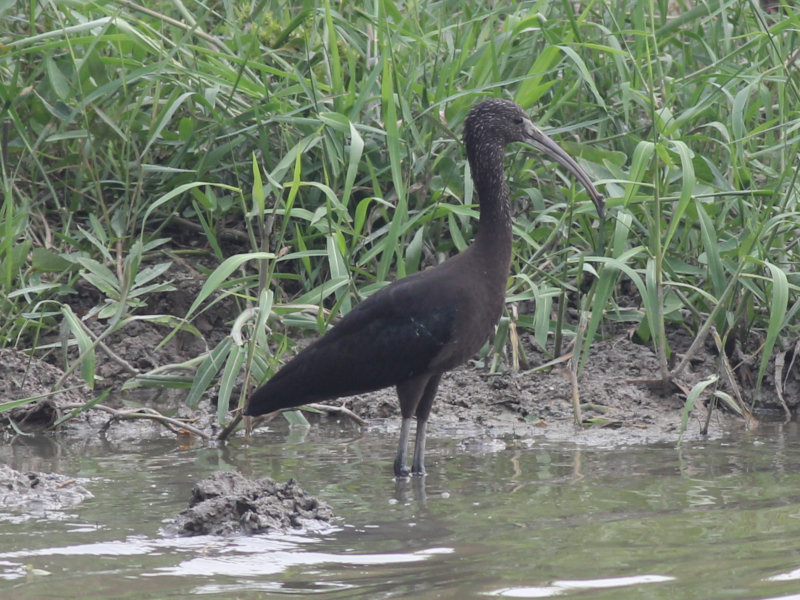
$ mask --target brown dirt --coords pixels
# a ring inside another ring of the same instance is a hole
[[[464,436],[497,437],[510,433],[526,437],[540,435],[553,440],[568,440],[579,443],[624,445],[678,439],[685,399],[681,393],[661,395],[634,380],[641,379],[656,379],[658,371],[657,358],[652,351],[622,336],[594,344],[578,384],[584,420],[591,419],[596,425],[581,430],[574,426],[571,382],[566,366],[547,372],[506,372],[490,376],[473,368],[463,367],[444,376],[432,411],[431,427],[463,432]],[[358,414],[369,419],[400,415],[394,390],[383,391],[354,398],[349,406]],[[710,372],[713,362],[704,360],[683,378],[689,388]],[[687,436],[697,437],[707,414],[705,407],[697,404]],[[709,429],[711,436],[730,424],[731,418],[718,412]]]

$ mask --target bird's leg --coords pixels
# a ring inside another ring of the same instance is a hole
[[[394,469],[395,477],[400,478],[407,478],[409,474],[409,470],[406,464],[405,455],[408,443],[411,421],[411,417],[406,418],[404,417],[402,421],[397,453],[394,463]]]
[[[427,374],[404,382],[397,386],[397,391],[402,417],[401,430],[397,453],[394,463],[394,472],[396,478],[407,478],[410,472],[406,463],[405,457],[411,425],[411,420],[424,394],[427,390],[427,386],[430,376]]]
[[[417,423],[415,444],[411,474],[422,476],[426,475],[424,467],[424,455],[426,439],[425,440],[426,432],[427,420],[418,420]]]
[[[417,424],[415,446],[411,474],[421,476],[425,475],[424,462],[427,423],[431,408],[437,392],[439,383],[441,378],[441,374],[434,374],[428,381],[416,409]]]

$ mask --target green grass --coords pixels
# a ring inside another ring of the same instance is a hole
[[[3,198],[0,232],[0,302],[7,319],[0,323],[0,346],[34,347],[40,334],[66,325],[82,351],[85,378],[96,346],[69,309],[75,281],[82,277],[109,299],[98,312],[107,324],[101,339],[137,318],[166,319],[146,312],[146,297],[164,289],[141,264],[167,265],[170,228],[193,226],[208,239],[204,257],[219,264],[182,326],[219,290],[234,295],[243,313],[223,346],[192,363],[206,376],[196,378],[189,398],[194,403],[222,368],[222,421],[235,374],[243,368],[257,381],[271,374],[299,328],[317,332],[380,286],[467,247],[476,223],[475,199],[459,137],[468,108],[485,95],[514,98],[585,167],[607,198],[603,256],[599,255],[596,214],[584,190],[522,147],[508,152],[516,237],[508,302],[536,300],[536,312],[519,314],[514,323],[550,353],[557,339],[577,337],[583,361],[589,344],[612,322],[635,328],[638,341],[656,344],[665,378],[670,376],[667,328],[683,325],[700,337],[714,328],[725,344],[734,341],[760,361],[759,382],[781,339],[795,337],[798,321],[796,166],[800,124],[797,66],[799,15],[791,6],[764,15],[756,1],[710,1],[689,10],[682,2],[585,2],[578,11],[571,2],[280,2],[268,0],[247,4],[145,1],[37,3],[0,2],[0,150]],[[583,324],[578,330],[550,310],[567,296],[578,298]],[[242,223],[247,251],[233,260],[220,228]],[[640,307],[618,306],[621,285],[631,285],[641,297]],[[486,362],[496,367],[503,357],[492,352]]]

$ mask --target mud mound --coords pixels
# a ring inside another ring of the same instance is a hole
[[[87,498],[93,498],[92,494],[81,485],[87,480],[80,480],[57,474],[32,472],[20,472],[0,464],[0,509],[9,509],[19,512],[40,514],[47,511],[56,511],[74,507]]]
[[[0,398],[5,402],[44,395],[51,391],[64,372],[57,367],[13,349],[0,349]],[[85,403],[93,398],[92,392],[84,382],[75,376],[70,376],[64,384],[65,390],[0,415],[0,425],[7,425],[10,418],[22,430],[46,428],[53,424],[59,415],[59,406],[64,404]]]
[[[281,484],[270,478],[253,481],[236,472],[229,471],[216,473],[194,485],[190,507],[182,512],[165,529],[165,534],[186,536],[201,535],[224,535],[251,534],[268,531],[284,531],[297,528],[322,529],[335,517],[330,506],[305,493],[293,479]]]

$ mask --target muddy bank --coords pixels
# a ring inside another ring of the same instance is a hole
[[[474,368],[462,367],[444,375],[430,420],[433,433],[438,428],[476,439],[511,434],[524,437],[541,436],[549,439],[591,444],[625,444],[676,440],[679,434],[686,396],[679,391],[663,395],[638,381],[658,378],[658,359],[648,348],[635,344],[625,336],[594,343],[578,384],[585,428],[576,428],[573,423],[572,387],[567,365],[557,366],[548,372],[505,372],[491,375]],[[389,389],[351,399],[347,405],[362,417],[376,419],[392,416],[399,426],[399,408],[394,390]],[[697,359],[681,380],[684,388],[690,389],[696,382],[712,374],[715,368],[715,359],[706,354]],[[709,435],[718,435],[725,427],[736,426],[738,418],[716,410],[710,424]],[[687,434],[689,438],[697,437],[707,415],[706,408],[699,402],[693,411]],[[528,352],[534,367],[547,361],[548,357],[534,351]]]
[[[23,515],[23,518],[38,517],[58,517],[63,510],[75,507],[83,501],[94,496],[82,485],[88,480],[71,478],[63,475],[28,471],[20,472],[0,464],[0,518],[3,518],[3,513],[11,512]]]
[[[640,382],[658,377],[658,360],[651,350],[620,336],[593,344],[578,384],[586,428],[578,429],[573,425],[572,389],[567,364],[557,365],[546,371],[504,372],[492,374],[469,364],[444,375],[431,416],[431,435],[439,430],[466,438],[497,437],[508,434],[525,437],[543,436],[549,439],[591,444],[624,444],[676,440],[679,433],[686,395],[679,391],[663,395]],[[161,394],[152,388],[126,394],[128,405],[133,397],[137,406],[123,406],[119,396],[112,397],[104,403],[118,407],[116,413],[92,410],[65,424],[66,430],[82,436],[100,434],[113,438],[134,438],[154,435],[195,436],[187,429],[143,419],[139,412],[160,411],[211,437],[216,436],[221,429],[216,421],[214,398],[205,399],[194,411],[184,405],[180,391]],[[5,350],[0,353],[0,382],[26,381],[25,386],[5,393],[23,397],[48,392],[62,372],[57,367],[12,350]],[[43,430],[69,411],[68,407],[87,402],[94,394],[73,377],[71,383],[76,389],[11,412],[15,423]],[[394,429],[399,426],[399,408],[394,388],[329,403],[338,406],[343,403],[372,427]],[[698,381],[716,372],[716,357],[707,351],[700,354],[682,377],[683,390],[689,389]],[[716,410],[708,433],[716,436],[724,427],[736,425],[734,416]],[[687,434],[697,438],[707,413],[701,402],[693,410]],[[529,347],[528,355],[534,368],[547,362],[550,358]],[[26,369],[33,374],[24,379]]]
[[[319,531],[327,528],[335,517],[329,505],[305,493],[293,479],[282,484],[268,477],[253,481],[234,471],[216,472],[193,486],[190,507],[180,513],[163,531],[167,535],[193,536],[198,535],[246,535],[270,531],[287,531],[293,529],[301,529]]]
[[[578,384],[586,428],[577,431],[573,424],[572,391],[566,362],[543,371],[535,370],[551,360],[521,335],[532,370],[521,372],[506,370],[493,374],[469,364],[443,376],[431,419],[432,435],[440,428],[467,436],[495,436],[513,434],[607,444],[673,440],[678,437],[687,391],[700,380],[719,372],[717,351],[710,341],[703,346],[681,378],[682,391],[674,388],[664,395],[640,381],[659,378],[658,360],[651,348],[632,342],[627,331],[609,326],[605,329],[606,340],[594,343]],[[157,434],[174,436],[215,437],[222,430],[216,420],[216,387],[211,387],[196,410],[189,410],[183,402],[186,391],[143,388],[117,393],[123,383],[138,373],[187,361],[207,351],[230,333],[230,324],[242,311],[233,297],[221,297],[193,320],[204,339],[183,331],[159,347],[172,328],[147,321],[134,321],[105,340],[109,351],[97,348],[96,389],[91,391],[74,375],[66,385],[75,388],[0,416],[0,424],[6,425],[7,434],[14,435],[8,416],[21,430],[42,429],[109,386],[115,390],[104,404],[119,409],[117,413],[93,410],[66,424],[67,430],[89,436],[98,431],[107,436],[133,437]],[[50,392],[62,373],[55,352],[40,360],[10,349],[0,352],[0,391],[7,400],[28,397]],[[146,313],[184,316],[206,278],[189,265],[174,264],[167,275],[178,290],[149,295]],[[396,428],[399,409],[393,388],[329,403],[346,406],[374,427]],[[800,405],[800,361],[786,360],[784,397],[790,409]],[[76,314],[84,314],[104,299],[84,281],[79,296],[69,299]],[[780,406],[769,369],[757,405],[773,409]],[[693,340],[681,329],[669,333],[673,356],[681,357]],[[735,373],[748,404],[752,393],[752,368],[744,362]],[[122,413],[156,411],[186,423],[168,425],[142,420],[141,416]],[[701,401],[692,412],[688,434],[696,435],[707,415]],[[736,418],[716,411],[710,425],[712,433]],[[109,323],[93,318],[86,321],[87,327],[98,334]],[[240,374],[231,398],[238,398],[243,383]],[[733,392],[724,381],[718,387],[729,394]],[[176,371],[191,378],[194,371]],[[57,343],[55,335],[41,341]]]

